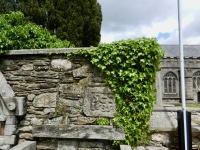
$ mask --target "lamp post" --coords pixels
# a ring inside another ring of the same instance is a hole
[[[182,24],[181,15],[181,0],[178,0],[178,20],[179,36],[179,40],[180,56],[180,63],[181,79],[181,93],[182,107],[183,115],[184,131],[184,140],[185,150],[188,150],[188,146],[187,133],[186,116],[186,108],[185,91],[185,83],[184,66],[184,55],[183,51],[182,36],[182,29],[181,22]]]

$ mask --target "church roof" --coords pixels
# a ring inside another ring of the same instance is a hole
[[[184,57],[200,57],[200,45],[184,45],[183,48]],[[165,57],[164,55],[165,59],[167,57],[180,57],[179,50],[180,52],[179,47],[179,45],[162,45],[162,46],[165,51]]]

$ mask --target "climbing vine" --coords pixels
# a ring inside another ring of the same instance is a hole
[[[163,56],[164,52],[161,47],[157,42],[156,38],[147,38],[143,37],[132,40],[125,40],[114,42],[110,44],[99,44],[98,49],[92,48],[88,51],[81,50],[68,56],[78,55],[83,55],[91,59],[91,63],[101,69],[102,72],[106,74],[106,82],[109,83],[112,89],[115,94],[116,102],[116,106],[117,112],[114,117],[113,121],[115,125],[120,127],[124,127],[126,139],[124,142],[129,145],[134,146],[147,143],[149,138],[149,122],[151,114],[155,100],[155,91],[153,87],[155,80],[156,73],[159,68],[160,60]]]

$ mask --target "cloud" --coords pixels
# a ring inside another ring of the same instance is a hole
[[[102,36],[101,41],[104,42],[109,42],[124,39],[139,37],[143,36],[152,37],[157,37],[159,42],[162,44],[178,44],[178,18],[177,1],[171,0],[150,0],[152,1],[144,0],[97,0],[102,5],[103,19],[101,33]],[[200,20],[196,19],[200,14],[200,0],[195,0],[185,1],[181,0],[183,1],[182,8],[182,22],[183,32],[185,37],[184,41],[187,45],[187,43],[192,43],[198,42],[199,37],[200,33]],[[161,34],[167,34],[165,37]]]

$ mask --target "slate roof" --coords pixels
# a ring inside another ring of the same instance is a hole
[[[194,58],[200,57],[200,45],[184,45],[183,48],[184,57],[196,57]],[[164,55],[165,59],[167,57],[180,57],[179,50],[180,52],[179,47],[179,45],[162,45],[162,46],[165,51],[165,57]]]

